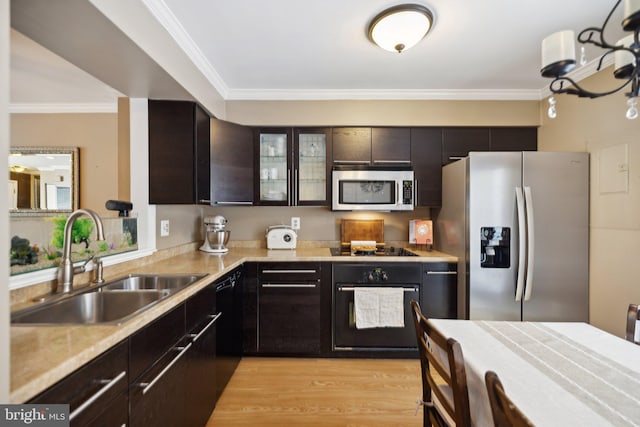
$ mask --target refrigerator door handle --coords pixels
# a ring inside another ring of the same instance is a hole
[[[534,226],[533,198],[532,198],[531,187],[524,186],[525,203],[527,216],[527,241],[528,245],[527,254],[527,271],[525,283],[524,301],[528,301],[532,295],[533,281],[534,253],[535,251]]]
[[[516,286],[515,301],[521,301],[522,299],[524,287],[525,265],[525,260],[527,237],[525,215],[525,206],[523,192],[521,187],[516,187],[516,204],[517,208],[518,230],[519,244],[517,277]]]

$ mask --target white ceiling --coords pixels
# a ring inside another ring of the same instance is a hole
[[[400,54],[384,51],[370,42],[366,35],[368,22],[381,11],[400,2],[385,0],[331,0],[313,1],[291,0],[140,0],[147,6],[225,99],[540,99],[548,82],[539,76],[541,39],[553,32],[564,29],[580,30],[588,26],[601,26],[615,1],[611,0],[416,0],[432,9],[435,17],[434,25],[427,37],[415,47]],[[33,49],[24,36],[12,32],[11,103],[60,102],[61,97],[70,102],[104,102],[119,95],[115,90],[98,85],[91,91],[92,81],[52,62],[46,53],[24,54]],[[619,26],[622,14],[619,9],[614,15],[607,36],[613,44],[622,34]]]

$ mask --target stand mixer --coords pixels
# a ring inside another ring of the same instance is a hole
[[[217,253],[219,254],[228,252],[229,249],[225,247],[229,239],[230,231],[225,229],[228,222],[226,218],[220,215],[214,216],[205,216],[203,221],[205,226],[205,237],[204,244],[199,249],[199,250],[210,253]]]

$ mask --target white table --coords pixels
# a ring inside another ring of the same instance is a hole
[[[536,426],[640,426],[640,346],[583,323],[508,322],[431,319],[434,325],[446,336],[452,337],[460,342],[464,356],[471,410],[472,424],[476,426],[493,426],[484,379],[487,370],[493,370],[498,374],[508,395]]]

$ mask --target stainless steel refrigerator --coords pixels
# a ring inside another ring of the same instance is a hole
[[[577,321],[588,321],[589,169],[589,153],[565,152],[472,152],[468,157],[443,167],[442,207],[436,218],[436,243],[439,250],[458,256],[458,318],[482,320]]]

